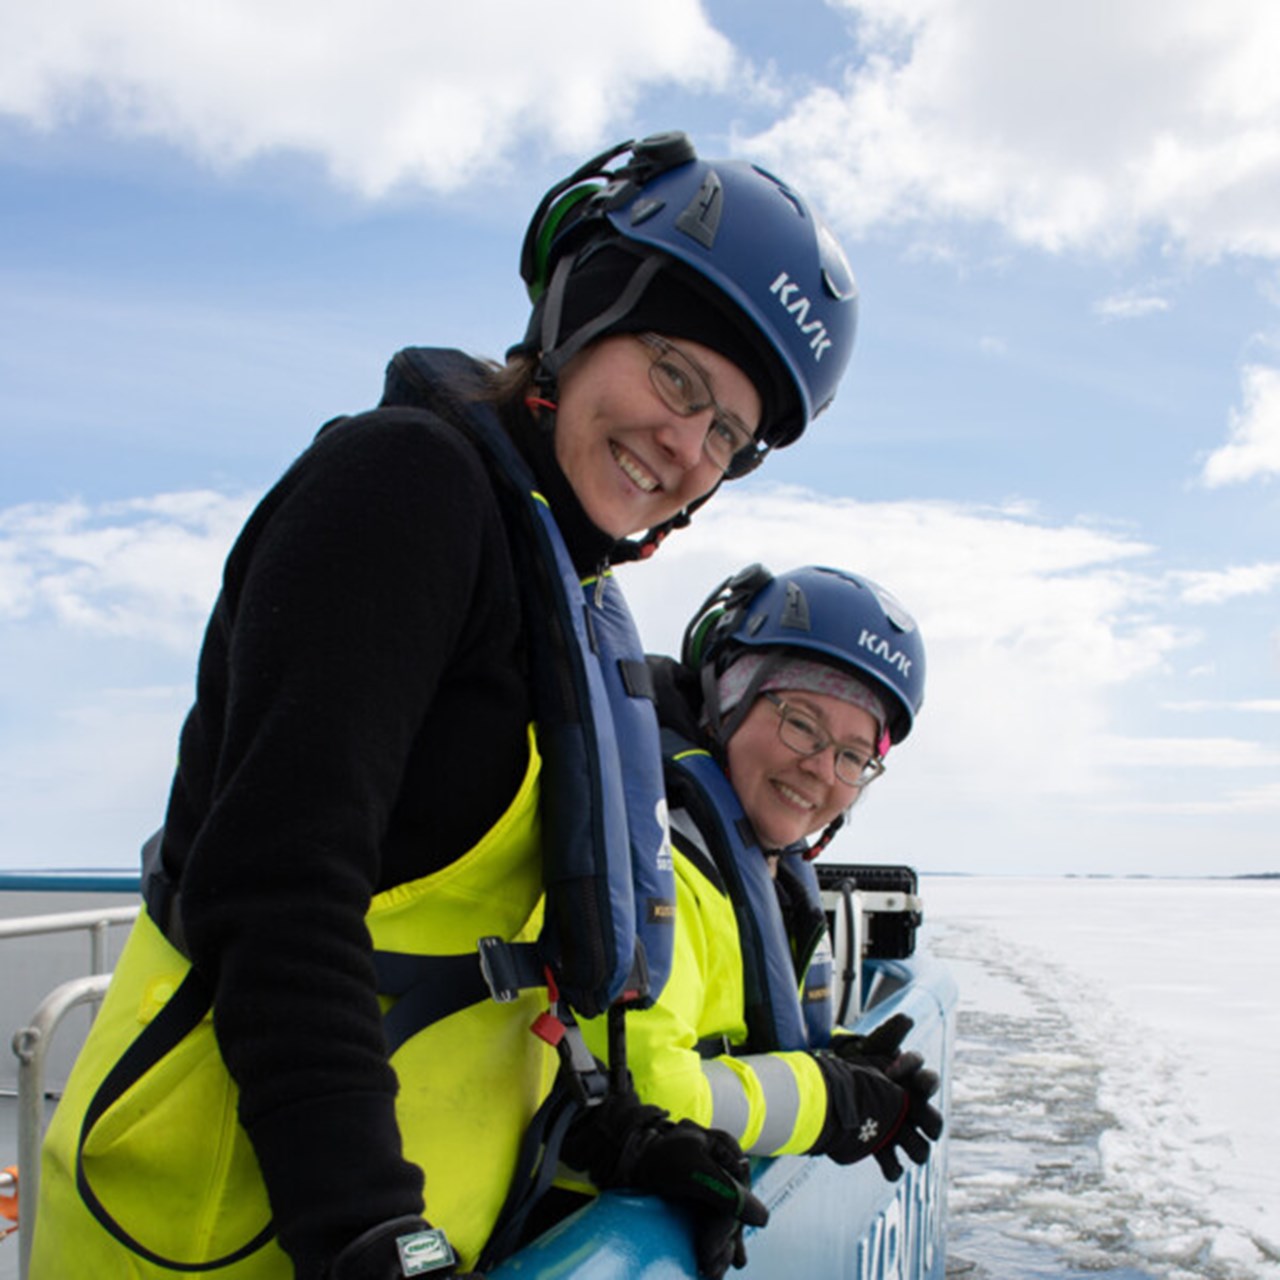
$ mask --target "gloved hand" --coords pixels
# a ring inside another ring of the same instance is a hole
[[[444,1241],[443,1233],[436,1233],[421,1217],[407,1216],[381,1223],[363,1233],[345,1247],[324,1270],[324,1280],[403,1280],[408,1276],[429,1276],[434,1280],[447,1277],[451,1280],[482,1280],[477,1273],[457,1271],[451,1248]],[[434,1260],[438,1265],[422,1271],[422,1264]],[[401,1241],[405,1242],[405,1253],[401,1248]]]
[[[900,1055],[889,1068],[902,1076],[900,1080],[891,1079],[887,1072],[828,1053],[816,1053],[815,1058],[827,1084],[828,1112],[822,1133],[812,1149],[816,1154],[827,1154],[838,1163],[849,1164],[873,1155],[887,1180],[896,1181],[903,1172],[896,1150],[901,1149],[915,1164],[923,1164],[929,1156],[929,1142],[942,1134],[943,1117],[926,1101],[938,1087],[936,1074],[922,1070],[919,1055]]]
[[[730,1134],[703,1128],[688,1120],[673,1124],[663,1109],[642,1105],[635,1093],[612,1095],[577,1118],[566,1136],[561,1156],[568,1164],[587,1171],[599,1189],[626,1187],[657,1194],[693,1212],[695,1251],[699,1272],[713,1280],[721,1280],[729,1267],[742,1268],[747,1260],[742,1235],[744,1226],[760,1227],[768,1223],[768,1209],[750,1190],[750,1162]]]
[[[832,1037],[831,1051],[847,1063],[875,1068],[921,1100],[926,1100],[935,1094],[939,1086],[937,1073],[924,1069],[923,1058],[916,1052],[902,1052],[901,1043],[915,1024],[906,1014],[896,1014],[868,1034],[837,1034]]]
[[[831,1040],[831,1051],[844,1060],[884,1071],[902,1055],[901,1044],[915,1024],[909,1016],[900,1013],[894,1015],[868,1034],[835,1032]]]

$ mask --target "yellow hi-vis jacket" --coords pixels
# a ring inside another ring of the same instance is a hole
[[[88,1183],[115,1221],[151,1253],[186,1266],[224,1257],[251,1241],[271,1220],[267,1196],[250,1142],[237,1117],[237,1091],[219,1053],[210,1014],[105,1111],[84,1142],[83,1161]],[[492,1230],[514,1171],[522,1135],[555,1078],[556,1054],[528,1028],[545,1004],[546,992],[533,990],[508,1003],[482,1001],[436,1023],[407,1040],[390,1058],[399,1078],[397,1114],[406,1157],[426,1171],[426,1217],[447,1232],[464,1269],[471,1267]],[[30,1280],[171,1280],[180,1272],[143,1259],[109,1234],[87,1209],[76,1185],[76,1155],[82,1121],[102,1079],[183,980],[189,966],[144,913],[131,932],[107,994],[50,1125],[44,1150]],[[410,953],[467,954],[483,934],[523,941],[535,939],[541,922],[542,875],[538,805],[540,760],[531,731],[529,769],[508,811],[477,845],[448,867],[375,896],[366,919],[375,949]],[[293,1280],[293,1265],[274,1238],[241,1260],[205,1273],[219,1280]]]
[[[729,1132],[749,1154],[758,1155],[806,1153],[818,1139],[827,1114],[827,1092],[821,1073],[809,1052],[797,1051],[702,1058],[698,1045],[716,1039],[732,1047],[747,1042],[742,953],[738,926],[730,896],[684,853],[673,822],[674,862],[677,902],[672,973],[656,1004],[647,1009],[628,1012],[626,1022],[628,1063],[639,1095],[645,1102],[666,1108],[676,1120],[685,1118]],[[607,1057],[606,1019],[598,1018],[583,1022],[584,1037],[597,1057]]]

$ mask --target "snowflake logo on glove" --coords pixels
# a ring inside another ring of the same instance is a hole
[[[873,1118],[867,1118],[863,1123],[859,1131],[859,1140],[863,1143],[870,1144],[878,1134],[879,1130],[879,1123]]]

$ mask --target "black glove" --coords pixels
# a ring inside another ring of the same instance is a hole
[[[899,1012],[868,1034],[843,1034],[837,1031],[832,1037],[830,1047],[832,1052],[846,1061],[886,1071],[902,1055],[901,1044],[914,1025],[913,1019]]]
[[[324,1270],[324,1280],[401,1280],[410,1275],[428,1276],[435,1280],[446,1277],[456,1280],[481,1279],[476,1273],[457,1271],[450,1247],[444,1241],[443,1233],[436,1233],[424,1219],[414,1216],[405,1216],[379,1224],[360,1235],[343,1249]],[[424,1256],[439,1259],[438,1265],[427,1271],[419,1270]],[[408,1256],[401,1253],[401,1241],[405,1242]],[[419,1269],[410,1269],[417,1260]]]
[[[891,1079],[887,1072],[828,1053],[814,1054],[827,1086],[828,1112],[823,1131],[812,1149],[817,1154],[827,1154],[839,1164],[849,1164],[873,1155],[887,1180],[896,1181],[903,1172],[896,1153],[899,1148],[916,1164],[923,1164],[929,1156],[929,1142],[942,1134],[943,1118],[927,1101],[937,1087],[937,1076],[922,1069],[919,1054],[899,1055],[889,1069],[902,1075],[900,1080]]]
[[[902,1052],[901,1043],[914,1025],[913,1020],[905,1014],[896,1014],[868,1034],[838,1034],[832,1037],[831,1051],[847,1063],[875,1068],[924,1102],[938,1091],[939,1081],[937,1073],[924,1069],[923,1058],[916,1052]]]
[[[730,1266],[741,1268],[747,1260],[742,1235],[744,1225],[759,1227],[768,1223],[768,1209],[750,1190],[750,1162],[730,1134],[704,1128],[689,1121],[671,1122],[663,1109],[642,1105],[635,1094],[612,1095],[577,1119],[566,1136],[561,1156],[571,1166],[586,1170],[600,1189],[625,1187],[656,1194],[693,1212],[695,1253],[700,1274],[720,1280]]]

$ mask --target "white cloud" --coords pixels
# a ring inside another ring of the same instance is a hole
[[[149,641],[180,648],[194,646],[217,591],[222,561],[249,508],[250,500],[192,491],[112,504],[95,510],[78,501],[50,504],[31,504],[0,511],[0,625],[50,617],[75,631]]]
[[[1149,678],[1167,679],[1175,658],[1199,642],[1172,614],[1180,605],[1148,545],[1128,535],[1077,524],[1054,526],[1014,506],[997,509],[936,502],[866,503],[752,483],[726,491],[665,544],[655,564],[624,569],[624,584],[649,647],[673,653],[688,619],[718,580],[755,559],[777,571],[807,563],[835,564],[863,573],[889,587],[918,618],[928,657],[927,694],[917,730],[889,759],[889,772],[868,794],[831,850],[834,859],[904,861],[935,870],[1167,870],[1173,865],[1141,839],[1130,844],[1116,818],[1150,814],[1176,825],[1184,817],[1213,819],[1223,840],[1240,838],[1239,858],[1249,867],[1270,843],[1265,820],[1278,806],[1275,788],[1238,785],[1247,769],[1274,774],[1280,746],[1222,737],[1216,722],[1202,744],[1195,734],[1134,739],[1133,732]],[[1193,798],[1171,764],[1198,766],[1206,760],[1217,766],[1197,773]],[[1190,853],[1179,865],[1203,868]]]
[[[846,69],[783,106],[783,86],[764,49],[756,66],[731,44],[736,16],[728,6],[717,30],[698,0],[653,0],[642,7],[549,0],[535,7],[490,0],[450,8],[407,0],[348,0],[304,10],[288,0],[224,0],[216,5],[176,7],[157,0],[55,0],[47,5],[8,5],[0,31],[0,111],[47,130],[86,120],[119,134],[164,139],[220,166],[283,151],[317,157],[335,180],[373,198],[409,182],[448,191],[503,169],[521,149],[579,155],[604,141],[645,96],[667,88],[735,96],[747,86],[768,86],[784,118],[742,145],[815,194],[834,222],[858,233],[880,223],[992,220],[1022,242],[1050,248],[1121,248],[1148,234],[1209,258],[1224,253],[1280,255],[1280,88],[1280,11],[1258,0],[1091,0],[1069,7],[1012,0],[835,0],[853,16],[858,39],[828,64]],[[1132,316],[1164,305],[1159,297],[1110,299],[1107,314]]]
[[[1216,605],[1237,597],[1266,594],[1280,585],[1280,562],[1265,562],[1247,566],[1234,566],[1220,571],[1175,571],[1170,578],[1180,586],[1181,598],[1188,604]]]
[[[1172,601],[1167,576],[1150,564],[1152,548],[1128,536],[1079,525],[1052,526],[1017,508],[982,508],[942,502],[865,503],[752,482],[727,490],[666,544],[653,564],[624,567],[622,579],[649,649],[677,652],[685,623],[717,581],[755,559],[779,570],[817,562],[849,567],[887,585],[918,618],[928,654],[928,691],[916,733],[890,757],[890,772],[860,807],[844,839],[887,860],[921,861],[930,868],[1092,867],[1078,846],[1080,823],[1115,812],[1181,812],[1186,792],[1169,789],[1171,765],[1197,767],[1196,812],[1265,814],[1271,792],[1222,789],[1235,770],[1276,767],[1280,751],[1241,740],[1216,738],[1133,739],[1125,700],[1194,640],[1165,616]],[[38,839],[45,864],[84,862],[84,846],[110,831],[108,863],[153,820],[167,784],[185,687],[222,559],[250,505],[246,499],[196,493],[163,495],[96,509],[75,503],[0,511],[0,583],[0,637],[36,687],[22,699],[31,723],[0,735],[1,834],[25,848]],[[35,722],[54,689],[57,704]]]
[[[1143,739],[1110,735],[1095,744],[1099,760],[1113,767],[1210,770],[1232,770],[1280,767],[1280,749],[1247,740],[1231,738],[1175,738]]]
[[[664,543],[660,570],[627,569],[624,582],[648,646],[672,653],[690,616],[719,579],[757,558],[776,571],[808,563],[836,564],[875,579],[895,593],[919,621],[928,659],[927,694],[918,730],[893,766],[922,806],[934,814],[1007,812],[1043,804],[1050,797],[1085,797],[1114,784],[1094,759],[1093,740],[1109,729],[1115,691],[1161,669],[1189,638],[1157,613],[1164,588],[1138,568],[1151,549],[1140,542],[1080,526],[1050,527],[1008,511],[942,503],[865,503],[779,488],[728,491],[698,514],[692,527]],[[902,820],[904,807],[885,801],[884,807]],[[916,813],[907,823],[929,821]]]
[[[795,104],[787,117],[743,146],[760,152],[805,189],[814,191],[832,220],[859,233],[878,223],[934,223],[956,219],[995,222],[1021,242],[1051,249],[1121,249],[1149,235],[1208,259],[1223,253],[1280,256],[1280,82],[1273,70],[1280,53],[1280,9],[1261,0],[1087,0],[1068,6],[1012,0],[840,0],[857,17],[861,57],[839,86],[821,85]]]
[[[1096,303],[1094,309],[1097,314],[1108,320],[1136,319],[1168,311],[1170,304],[1166,298],[1150,294],[1126,293],[1105,298]]]
[[[1202,789],[1194,794],[1186,794],[1179,798],[1157,802],[1140,803],[1136,802],[1125,805],[1123,811],[1134,814],[1155,813],[1175,817],[1206,817],[1235,819],[1280,814],[1280,783],[1265,783],[1254,786],[1232,789],[1222,793],[1207,793]],[[1274,859],[1274,840],[1261,845],[1269,859]],[[1269,860],[1262,869],[1271,870],[1275,864]]]
[[[1280,368],[1254,365],[1245,368],[1242,375],[1243,407],[1231,413],[1229,442],[1209,455],[1201,473],[1201,480],[1210,488],[1280,474]]]
[[[0,32],[0,109],[47,129],[90,115],[118,132],[163,138],[216,163],[238,162],[270,151],[294,150],[320,157],[337,180],[373,197],[406,180],[445,190],[458,188],[486,169],[500,169],[520,145],[580,150],[597,145],[608,126],[627,111],[640,90],[666,84],[695,89],[723,87],[735,62],[730,44],[710,26],[698,0],[652,0],[643,6],[601,6],[580,0],[546,0],[535,6],[492,0],[450,6],[407,0],[362,0],[303,7],[288,0],[222,0],[216,5],[177,6],[158,0],[55,0],[45,5],[7,5]]]
[[[1199,700],[1171,702],[1163,704],[1163,709],[1175,712],[1189,712],[1193,713],[1230,711],[1255,712],[1270,714],[1280,714],[1280,699],[1254,699],[1231,702],[1227,701]]]

